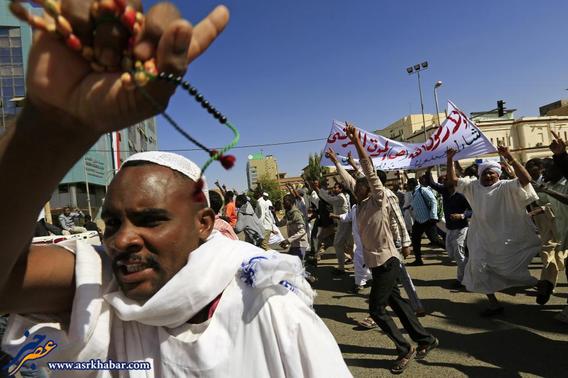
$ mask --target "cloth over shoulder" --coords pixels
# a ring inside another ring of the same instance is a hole
[[[132,300],[119,291],[110,271],[110,261],[103,252],[81,242],[65,245],[76,253],[76,291],[71,314],[64,316],[41,316],[11,314],[3,348],[14,356],[30,340],[22,335],[28,329],[31,337],[44,336],[58,344],[49,354],[35,361],[40,365],[56,361],[88,361],[92,359],[150,363],[151,370],[121,370],[120,375],[134,377],[290,377],[294,376],[339,377],[351,376],[333,336],[311,308],[314,293],[303,277],[303,269],[297,257],[282,255],[272,251],[266,252],[248,243],[227,239],[215,231],[208,240],[189,254],[188,263],[150,299],[143,303]],[[222,296],[211,318],[202,324],[188,324],[188,320],[216,298]],[[111,372],[100,370],[70,370],[54,372],[55,376],[111,377]]]

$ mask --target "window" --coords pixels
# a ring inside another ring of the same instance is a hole
[[[12,27],[14,28],[9,28],[8,36],[9,35],[11,37],[21,37],[21,31],[19,27]]]

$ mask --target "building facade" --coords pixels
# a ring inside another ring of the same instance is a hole
[[[113,154],[118,155],[119,165],[132,154],[143,151],[157,150],[158,146],[157,141],[156,123],[155,118],[151,118],[119,132],[118,144],[114,149],[110,134],[103,135],[97,142],[73,167],[65,176],[52,196],[50,201],[51,209],[56,211],[66,206],[77,207],[85,210],[94,217],[99,211],[106,193],[106,189],[117,170],[116,164],[113,160]]]
[[[255,188],[259,180],[264,177],[278,181],[279,176],[278,175],[278,165],[276,159],[271,155],[264,156],[262,152],[250,155],[248,157],[246,170],[248,187],[251,191]]]
[[[19,111],[21,103],[25,96],[25,78],[27,59],[31,45],[32,39],[32,31],[29,25],[14,17],[8,9],[9,4],[9,0],[0,0],[0,109],[0,133],[2,133],[7,125],[12,122]],[[29,4],[23,4],[29,9],[31,8]]]

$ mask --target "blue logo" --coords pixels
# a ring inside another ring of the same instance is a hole
[[[5,365],[2,369],[7,371],[9,376],[15,375],[22,367],[24,363],[42,358],[48,354],[58,346],[53,340],[47,339],[45,335],[35,335],[30,342],[24,345],[18,352],[16,356]],[[30,334],[27,330],[23,333],[26,338],[30,338]],[[30,368],[34,369],[36,368],[35,364],[31,363]]]

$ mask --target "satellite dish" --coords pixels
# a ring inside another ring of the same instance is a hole
[[[248,156],[249,161],[251,159],[253,159],[253,155],[251,154],[249,155]]]

